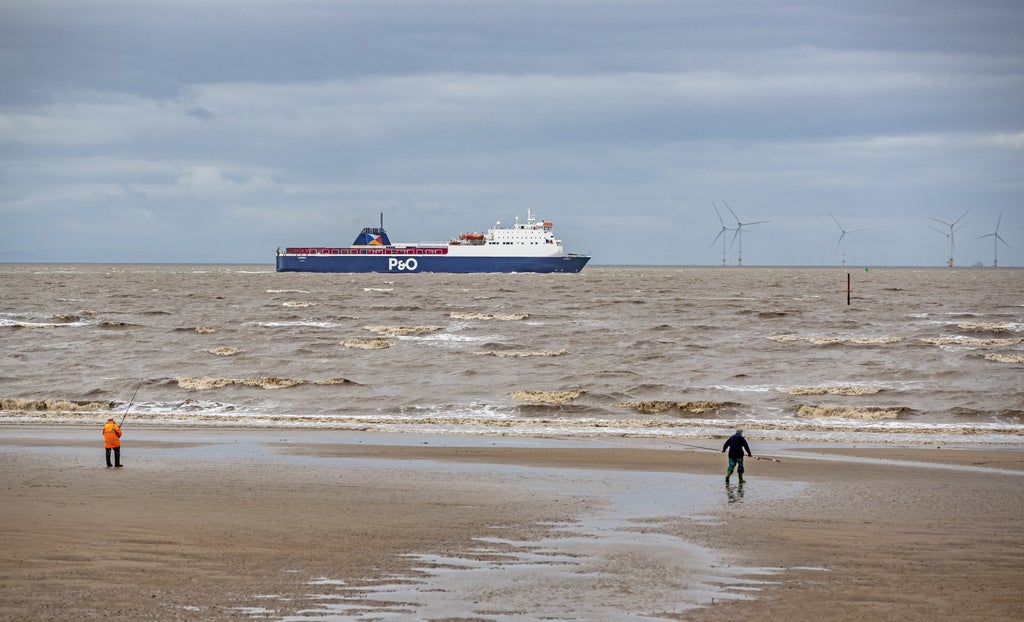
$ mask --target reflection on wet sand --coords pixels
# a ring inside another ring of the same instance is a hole
[[[731,504],[742,502],[744,493],[743,488],[745,483],[741,480],[738,484],[734,485],[727,482],[726,484],[726,488],[728,503]]]

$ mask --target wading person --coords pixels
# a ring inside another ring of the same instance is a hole
[[[103,428],[103,433],[105,449],[106,465],[108,468],[113,467],[122,467],[120,456],[120,439],[122,432],[120,428],[113,418],[109,418]],[[111,464],[111,454],[112,450],[114,455],[114,464]]]
[[[748,443],[742,436],[742,430],[738,430],[724,443],[722,452],[725,453],[728,449],[728,468],[725,480],[727,484],[734,470],[737,470],[740,482],[744,481],[743,477],[744,471],[744,451],[747,456],[752,456]]]

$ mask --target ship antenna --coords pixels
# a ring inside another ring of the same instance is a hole
[[[383,212],[380,212],[380,228],[383,229]]]

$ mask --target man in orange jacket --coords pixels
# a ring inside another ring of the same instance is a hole
[[[122,432],[120,428],[113,418],[109,418],[104,426],[103,433],[105,447],[106,465],[108,468],[113,467],[122,467],[120,456],[120,439]],[[114,456],[114,465],[111,464],[111,450],[113,450]]]

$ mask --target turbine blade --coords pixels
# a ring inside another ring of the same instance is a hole
[[[948,227],[952,227],[954,223],[949,223],[929,216],[928,218],[936,222],[938,222]]]
[[[842,242],[845,235],[844,231],[840,236],[833,253],[834,254],[837,252]]]
[[[735,213],[729,205],[724,199],[722,199],[724,204],[725,204],[728,209],[739,226],[741,224],[738,218]]]
[[[719,238],[721,238],[726,230],[724,226],[718,233],[712,242],[709,246],[709,249],[714,247],[715,243],[717,242]]]
[[[965,217],[973,208],[970,208],[964,212],[958,219],[953,222],[953,225],[957,223]]]
[[[831,212],[827,212],[840,229],[842,231],[843,231],[843,227],[842,226],[839,222],[834,216]]]
[[[717,207],[713,201],[713,207],[724,230],[725,227],[724,220],[723,220],[719,211]]]

